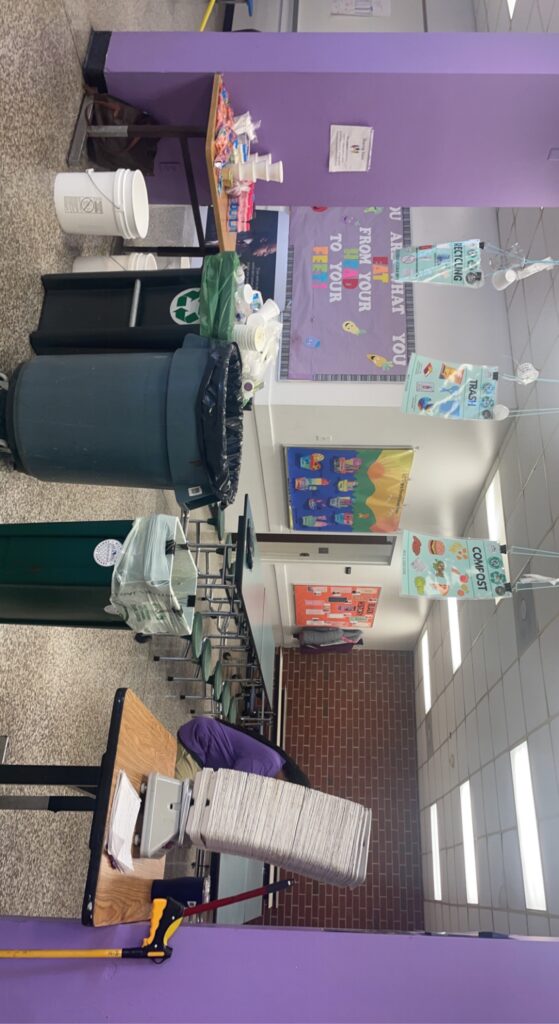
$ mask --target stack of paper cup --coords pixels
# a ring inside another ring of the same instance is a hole
[[[272,154],[262,154],[254,153],[249,155],[249,161],[254,163],[261,164],[270,164],[272,161]]]
[[[266,332],[263,325],[259,324],[236,324],[233,328],[233,340],[242,349],[259,352],[263,351],[266,345]]]
[[[269,176],[266,180],[278,182],[280,183],[283,182],[283,165],[282,161],[277,161],[279,162],[268,164],[268,170]]]
[[[229,165],[224,169],[231,181],[244,181],[255,182],[257,177],[255,164],[252,162],[248,162],[244,163],[238,163]]]

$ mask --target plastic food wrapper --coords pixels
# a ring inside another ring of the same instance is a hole
[[[186,539],[178,518],[170,515],[155,515],[136,519],[113,570],[111,589],[111,605],[108,610],[121,616],[132,630],[146,634],[191,635],[197,582],[197,567],[186,544]]]
[[[237,285],[236,275],[240,268],[240,260],[236,253],[226,252],[204,258],[199,306],[200,324],[200,335],[227,342],[232,340],[232,331],[235,320],[235,296]]]

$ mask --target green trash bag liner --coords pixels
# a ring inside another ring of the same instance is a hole
[[[232,332],[235,321],[235,294],[237,287],[235,273],[240,267],[240,259],[235,252],[225,252],[204,258],[199,306],[200,326],[200,335],[220,341],[232,341],[233,336]]]

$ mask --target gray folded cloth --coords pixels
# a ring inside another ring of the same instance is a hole
[[[343,641],[343,630],[338,628],[324,628],[318,627],[316,628],[306,628],[301,630],[298,636],[299,643],[302,645],[326,646]]]

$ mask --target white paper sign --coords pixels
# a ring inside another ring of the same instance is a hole
[[[372,16],[390,16],[391,12],[391,0],[331,0],[331,15],[339,15],[363,17]]]
[[[344,125],[330,125],[329,172],[366,172],[370,169],[374,132],[371,127]]]

